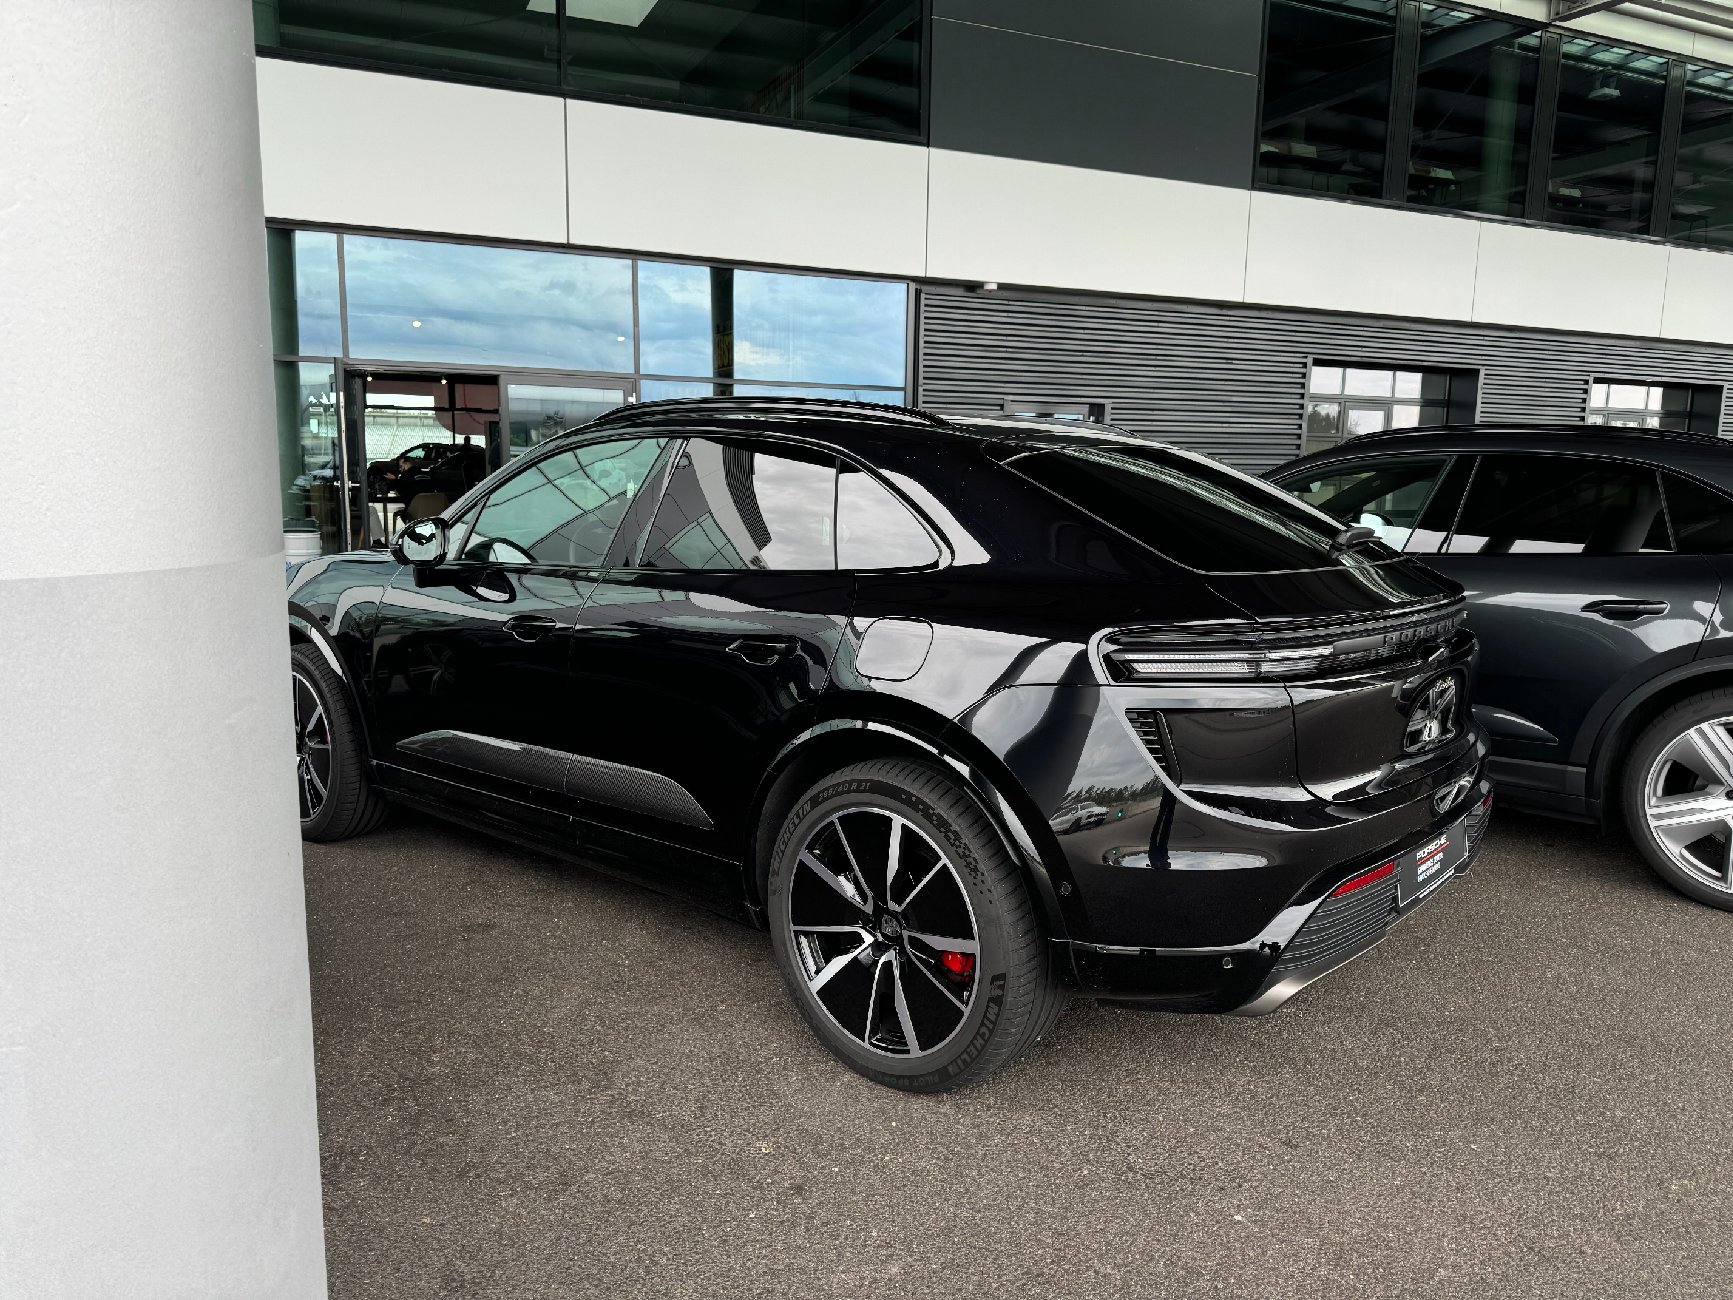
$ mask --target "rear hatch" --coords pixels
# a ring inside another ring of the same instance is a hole
[[[1103,668],[1117,681],[1146,683],[1203,680],[1281,685],[1291,701],[1297,777],[1310,792],[1333,802],[1400,800],[1400,788],[1457,761],[1471,742],[1466,706],[1473,652],[1460,585],[1371,539],[1349,535],[1339,522],[1269,485],[1205,458],[1157,444],[1083,439],[1025,443],[1002,457],[1009,467],[1194,572],[1245,617],[1229,621],[1123,627],[1108,632],[1100,645]]]

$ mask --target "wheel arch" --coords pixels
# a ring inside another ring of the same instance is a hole
[[[1684,699],[1714,689],[1733,687],[1733,658],[1696,661],[1651,679],[1640,689],[1629,694],[1609,716],[1597,736],[1588,766],[1587,797],[1599,801],[1602,823],[1611,828],[1622,823],[1621,790],[1625,762],[1638,736],[1655,718]]]
[[[745,860],[745,883],[751,907],[761,913],[766,901],[771,858],[779,828],[798,797],[827,774],[856,763],[878,758],[899,757],[938,765],[979,804],[1010,851],[1042,917],[1047,938],[1064,939],[1067,932],[1049,862],[1026,813],[1019,811],[1015,776],[996,769],[985,749],[936,712],[926,717],[910,717],[906,705],[892,717],[870,708],[846,708],[813,724],[785,744],[768,767],[755,796]]]
[[[287,607],[288,627],[290,646],[309,645],[315,647],[335,674],[357,732],[363,760],[371,774],[375,762],[372,743],[372,721],[363,705],[362,695],[357,685],[356,675],[326,630],[318,616],[304,606],[290,600]]]

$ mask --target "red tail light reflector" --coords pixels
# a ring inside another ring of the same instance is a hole
[[[1331,891],[1331,897],[1349,894],[1369,885],[1382,881],[1395,873],[1397,863],[1393,860],[1346,881]]]

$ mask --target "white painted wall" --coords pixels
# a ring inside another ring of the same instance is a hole
[[[1733,256],[1569,231],[983,156],[750,123],[272,60],[258,64],[266,204],[270,217],[854,272],[1221,301],[1714,342],[1733,342],[1733,308],[1726,306]],[[458,186],[430,181],[423,160],[435,156],[488,157],[509,183]],[[1500,0],[1524,17],[1538,0]]]
[[[270,59],[257,62],[259,122],[266,212],[271,216],[306,221],[532,241],[563,242],[567,239],[563,101],[555,97]]]
[[[573,100],[567,102],[567,151],[570,191],[570,241],[581,245],[904,276],[924,274],[927,151],[921,147],[728,120]]]
[[[0,519],[0,1297],[26,1299],[314,1300],[325,1285],[300,842],[287,756],[292,753],[251,20],[246,0],[86,0],[0,5],[0,85],[6,86],[0,142],[0,429],[8,504]]]

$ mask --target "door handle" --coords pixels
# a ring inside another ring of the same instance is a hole
[[[1582,607],[1582,612],[1595,614],[1607,619],[1617,621],[1633,621],[1639,618],[1664,615],[1669,611],[1669,602],[1653,599],[1603,599],[1589,602]]]
[[[740,638],[728,645],[727,651],[750,663],[761,666],[767,666],[774,663],[794,650],[798,644],[791,639],[783,638]]]
[[[559,625],[553,618],[535,614],[520,614],[507,619],[503,627],[516,639],[526,642],[533,642],[558,629]]]

